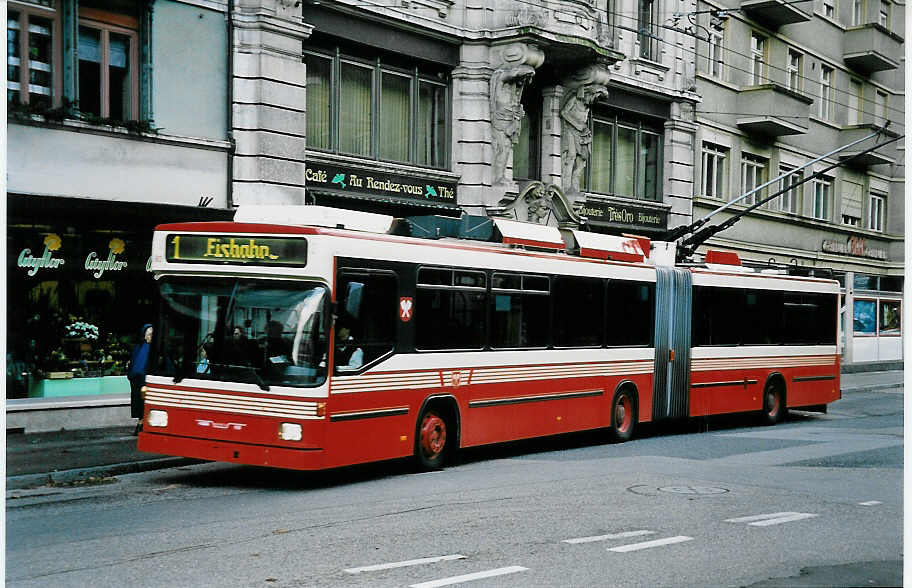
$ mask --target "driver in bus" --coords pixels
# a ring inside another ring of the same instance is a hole
[[[351,326],[347,321],[339,320],[336,324],[335,364],[338,370],[354,370],[363,366],[363,350],[355,345],[353,336],[351,334]]]

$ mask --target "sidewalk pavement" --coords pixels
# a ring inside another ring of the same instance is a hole
[[[8,434],[6,438],[6,489],[13,490],[50,485],[92,484],[117,475],[175,467],[199,461],[145,453],[136,450],[136,438],[132,435],[133,427],[109,427],[105,428],[23,434]],[[903,370],[879,372],[843,373],[841,379],[843,395],[854,393],[892,390],[903,387]]]

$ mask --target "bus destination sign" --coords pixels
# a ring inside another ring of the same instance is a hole
[[[204,235],[170,234],[166,236],[166,258],[168,262],[177,263],[250,264],[254,265],[305,266],[307,262],[307,241],[302,238],[274,238],[231,235]]]

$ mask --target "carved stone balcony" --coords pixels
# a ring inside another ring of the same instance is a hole
[[[838,154],[839,158],[854,167],[863,167],[888,164],[894,162],[898,156],[895,143],[883,147],[877,150],[862,154],[862,152],[885,140],[898,137],[898,133],[884,128],[880,135],[871,139],[862,142]],[[870,135],[882,127],[872,124],[862,124],[843,127],[838,137],[840,145],[846,145]]]
[[[786,0],[743,0],[740,5],[741,10],[749,15],[753,20],[766,25],[772,29],[776,29],[783,25],[810,21],[812,15],[804,10],[800,9],[796,3]]]
[[[859,72],[868,73],[894,69],[898,68],[903,55],[903,39],[876,22],[846,29],[843,42],[843,59],[847,66]]]
[[[746,132],[771,136],[802,134],[808,131],[810,110],[813,99],[774,83],[748,87],[740,90],[737,101],[737,109],[740,114],[736,121],[737,126]]]

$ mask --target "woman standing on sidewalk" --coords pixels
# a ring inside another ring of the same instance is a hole
[[[144,324],[140,333],[141,339],[132,351],[128,369],[128,378],[131,388],[131,418],[139,418],[134,431],[135,436],[142,428],[142,420],[144,412],[144,404],[141,390],[145,383],[146,371],[152,337],[154,330],[152,324]]]

